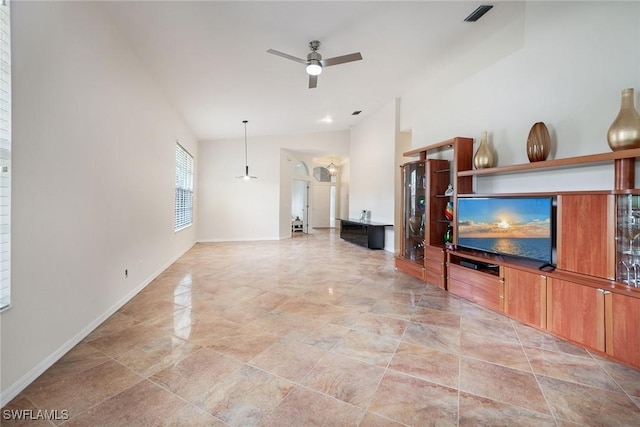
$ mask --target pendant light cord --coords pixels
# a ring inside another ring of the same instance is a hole
[[[247,126],[248,120],[243,120],[245,130],[244,128],[244,130],[245,136],[244,134],[245,150],[245,166],[248,170],[248,157],[247,150],[248,152],[247,143]]]
[[[244,126],[244,132],[245,154],[245,171],[244,175],[238,176],[235,177],[237,178],[241,178],[246,180],[257,179],[257,177],[256,176],[252,176],[249,174],[248,157],[248,152],[247,131],[247,126],[248,120],[243,120]]]

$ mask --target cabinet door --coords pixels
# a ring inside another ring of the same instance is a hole
[[[607,345],[606,352],[618,360],[640,369],[640,298],[635,298],[630,296],[613,293],[608,293],[606,297]]]
[[[425,270],[423,266],[412,261],[406,259],[402,257],[396,257],[395,262],[395,266],[397,270],[421,280],[425,280]]]
[[[615,213],[613,196],[602,194],[571,194],[558,196],[557,268],[564,270],[603,278],[614,279],[615,273]]]
[[[446,289],[446,276],[445,253],[444,249],[440,247],[426,246],[425,249],[426,264],[425,271],[425,280],[429,283],[437,286],[443,289]]]
[[[503,278],[494,275],[449,263],[448,270],[449,280],[447,284],[449,291],[454,294],[490,309],[499,312],[503,312]]]
[[[505,268],[505,313],[511,317],[527,324],[540,328],[546,328],[546,288],[547,276],[510,268]]]
[[[601,351],[605,351],[604,294],[598,289],[574,283],[569,281],[552,278],[547,279],[547,329],[554,334],[587,347]]]
[[[403,204],[403,231],[401,243],[402,250],[401,254],[404,259],[424,267],[424,235],[426,216],[425,210],[426,204],[425,185],[426,187],[425,165],[424,161],[408,163],[402,166],[402,172],[403,194],[402,198]]]

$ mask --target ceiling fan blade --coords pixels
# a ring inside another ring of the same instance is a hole
[[[309,88],[316,88],[317,86],[317,80],[318,76],[316,75],[309,75]]]
[[[322,66],[329,66],[341,64],[354,61],[363,60],[362,55],[358,52],[351,54],[330,58],[321,60]]]
[[[272,49],[268,49],[267,52],[290,60],[304,64],[308,64],[308,61],[304,59],[298,58],[288,54]]]

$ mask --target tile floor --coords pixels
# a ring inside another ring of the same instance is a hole
[[[340,240],[334,231],[323,231],[282,241],[198,244],[16,397],[5,409],[57,410],[70,417],[55,423],[66,426],[403,426],[610,426],[640,426],[640,372],[605,359],[394,271],[393,254],[367,250]],[[52,425],[44,419],[27,425]],[[1,419],[3,426],[21,423]]]

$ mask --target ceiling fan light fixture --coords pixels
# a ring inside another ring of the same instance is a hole
[[[309,63],[306,68],[306,72],[310,75],[315,76],[320,75],[322,72],[322,66],[318,60],[313,59],[309,61]]]
[[[362,56],[360,52],[324,59],[322,57],[317,51],[320,46],[320,41],[314,40],[308,44],[311,51],[307,56],[307,60],[272,49],[268,49],[267,53],[273,54],[295,62],[305,64],[307,73],[309,76],[309,90],[317,87],[318,76],[322,73],[324,67],[326,67],[362,60]]]

